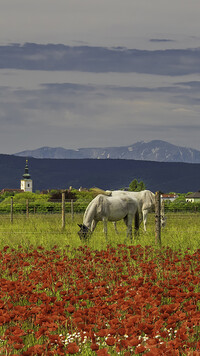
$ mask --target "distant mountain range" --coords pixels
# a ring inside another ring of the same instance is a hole
[[[200,151],[194,149],[183,147],[177,146],[164,141],[158,140],[154,140],[147,143],[143,142],[138,142],[132,145],[128,146],[116,147],[94,148],[80,148],[76,150],[62,148],[62,147],[53,148],[51,147],[44,147],[33,150],[28,150],[20,152],[13,154],[17,156],[39,158],[44,159],[48,158],[53,159],[84,159],[88,158],[93,159],[121,159],[149,161],[166,162],[175,162],[196,163],[200,163]]]
[[[185,193],[198,191],[200,188],[200,164],[196,164],[169,162],[156,162],[140,160],[116,159],[38,159],[30,157],[28,160],[29,172],[33,181],[33,191],[52,189],[67,189],[71,186],[77,189],[80,187],[87,188],[98,187],[104,189],[119,189],[128,187],[131,181],[135,179],[145,182],[146,188],[154,192],[158,190],[166,193],[170,192]],[[13,189],[20,188],[20,181],[24,173],[26,161],[25,157],[19,157],[12,155],[6,155],[0,154],[0,190],[7,188]]]

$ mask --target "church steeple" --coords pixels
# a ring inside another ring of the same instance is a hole
[[[31,177],[29,173],[28,162],[28,160],[26,160],[25,171],[24,175],[23,173],[23,178],[26,179],[31,179]]]
[[[26,160],[25,171],[24,175],[23,173],[23,178],[21,180],[21,189],[25,192],[32,192],[32,181],[31,177],[29,173],[28,160]]]

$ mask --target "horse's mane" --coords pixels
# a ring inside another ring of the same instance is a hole
[[[105,195],[106,194],[97,194],[95,198],[91,201],[90,202],[86,208],[84,215],[84,216],[83,220],[87,219],[93,216],[98,212],[102,210],[102,207],[105,199],[107,199]]]
[[[88,211],[93,203],[94,203],[93,200],[87,205],[89,206],[87,206],[84,214],[84,218],[86,218],[88,213]]]

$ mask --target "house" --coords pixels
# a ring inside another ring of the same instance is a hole
[[[200,191],[197,192],[193,193],[192,193],[186,196],[186,202],[192,202],[192,203],[196,202],[200,202]]]
[[[24,191],[21,189],[9,189],[5,188],[1,190],[0,194],[2,194],[6,193],[6,192],[15,194],[16,193],[20,193]]]
[[[178,195],[176,194],[161,194],[161,201],[171,201],[171,202],[175,200],[177,197],[178,199]]]

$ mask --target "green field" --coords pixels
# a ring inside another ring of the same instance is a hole
[[[107,242],[103,232],[103,224],[99,223],[91,238],[83,243],[78,236],[78,223],[82,223],[83,214],[74,214],[74,219],[67,213],[65,228],[62,228],[62,214],[14,214],[12,223],[9,215],[0,215],[0,355],[44,356],[74,354],[88,356],[129,355],[191,355],[195,356],[200,355],[200,213],[173,214],[168,212],[166,225],[161,232],[162,246],[155,244],[155,214],[149,214],[146,234],[141,224],[139,236],[132,241],[126,240],[126,229],[123,222],[118,222],[119,235],[115,233],[113,224],[108,222],[108,237]]]
[[[78,223],[82,223],[83,214],[75,214],[73,220],[70,214],[66,214],[66,221],[64,231],[62,228],[62,218],[61,214],[29,214],[28,219],[25,214],[15,214],[11,224],[9,215],[0,215],[0,249],[7,245],[17,248],[20,245],[27,249],[31,244],[34,248],[41,246],[46,249],[50,249],[55,245],[62,249],[68,244],[73,248],[82,245],[77,233],[79,230]],[[189,248],[193,251],[200,248],[200,213],[169,213],[165,215],[166,217],[166,226],[162,229],[161,234],[162,246],[167,246],[173,249],[178,249],[185,250]],[[126,228],[122,220],[117,225],[120,234],[116,234],[112,223],[108,223],[108,241],[106,241],[103,231],[103,223],[99,222],[96,229],[87,244],[93,249],[101,249],[106,248],[107,243],[115,247],[119,244],[124,243],[131,243],[130,241],[126,240]],[[147,232],[143,232],[143,226],[141,223],[139,236],[131,241],[133,245],[141,244],[143,246],[148,245],[155,246],[155,219],[154,214],[149,214],[148,219]]]

